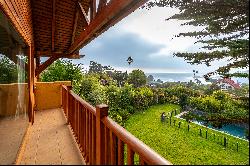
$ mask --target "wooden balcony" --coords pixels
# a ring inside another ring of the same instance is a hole
[[[135,137],[108,117],[108,105],[99,105],[95,108],[82,99],[71,90],[70,91],[71,86],[61,85],[57,83],[53,85],[60,88],[60,94],[58,92],[58,88],[53,87],[51,83],[47,83],[51,86],[45,85],[41,88],[37,88],[36,93],[36,97],[38,101],[43,97],[40,92],[40,90],[47,86],[48,95],[52,96],[58,94],[61,102],[61,108],[41,110],[35,112],[35,119],[34,124],[29,126],[24,138],[20,137],[14,141],[18,142],[22,141],[22,145],[17,155],[16,164],[72,164],[83,165],[87,164],[96,165],[105,164],[114,165],[135,164],[135,153],[140,157],[136,164],[145,165],[151,164],[160,165],[168,165],[172,164],[159,155],[142,142]],[[13,129],[12,136],[6,137],[2,145],[7,142],[13,142],[14,131]],[[12,156],[16,154],[18,143],[13,143],[17,146],[11,146],[12,150],[11,152]],[[5,157],[0,155],[0,162],[3,164],[8,162],[1,160]],[[14,121],[4,122],[11,124],[20,122],[12,120]],[[52,92],[48,87],[55,90]],[[52,104],[47,101],[46,105]],[[39,103],[38,103],[38,107],[42,107]],[[3,127],[0,132],[4,130]],[[44,98],[43,103],[45,104]]]

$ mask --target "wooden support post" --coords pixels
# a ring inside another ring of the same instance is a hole
[[[206,140],[208,137],[208,131],[206,129]]]
[[[104,125],[102,123],[101,119],[108,116],[108,106],[104,104],[100,105],[97,105],[96,108],[96,163],[94,164],[101,165],[105,164],[105,132]]]
[[[188,123],[188,132],[190,129],[190,125]]]
[[[35,68],[34,53],[34,49],[32,43],[30,47],[29,47],[28,64],[28,81],[29,97],[29,103],[28,107],[29,123],[30,121],[33,125],[34,121],[34,111],[35,101],[34,92],[35,72]]]
[[[202,129],[200,129],[200,136],[202,136]]]
[[[36,64],[35,68],[38,68],[40,65],[40,57],[38,56],[34,59],[36,59]],[[36,75],[36,78],[37,82],[40,81],[40,74]]]

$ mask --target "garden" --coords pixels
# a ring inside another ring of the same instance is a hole
[[[210,165],[214,164],[219,165],[244,165],[249,163],[249,141],[238,139],[234,137],[203,127],[193,123],[189,123],[185,120],[181,120],[173,116],[170,123],[170,118],[161,123],[160,117],[162,112],[169,114],[176,109],[180,112],[180,106],[173,104],[162,104],[153,106],[143,112],[138,112],[129,118],[126,123],[126,129],[129,131],[164,157],[174,164],[183,165],[189,164],[200,165]],[[224,144],[224,138],[227,139],[226,147]],[[201,130],[203,134],[199,134]],[[237,148],[237,143],[238,145],[238,151]]]
[[[40,75],[40,81],[48,82],[68,80],[72,81],[73,87],[73,91],[94,106],[103,103],[109,105],[109,116],[141,140],[174,164],[247,164],[249,161],[249,142],[211,129],[205,126],[201,126],[189,121],[203,121],[207,124],[219,129],[221,126],[231,124],[245,124],[245,130],[249,131],[249,109],[248,100],[242,100],[242,96],[234,97],[231,93],[227,93],[220,91],[212,86],[202,85],[197,85],[191,82],[187,83],[172,83],[168,82],[152,87],[147,83],[149,79],[142,70],[134,70],[130,73],[118,71],[109,66],[103,66],[95,62],[90,62],[90,66],[89,70],[84,72],[84,69],[81,64],[75,64],[71,61],[63,60],[58,60]],[[0,70],[6,71],[4,82],[10,82],[15,76],[17,72],[5,70],[4,66],[15,66],[8,59],[4,58]],[[160,116],[163,111],[167,114],[165,121],[161,123]],[[183,120],[174,116],[182,112],[188,112],[182,115]],[[246,138],[249,138],[249,132],[246,132]]]

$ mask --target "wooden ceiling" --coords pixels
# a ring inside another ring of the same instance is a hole
[[[88,13],[90,5],[90,0],[84,0],[80,1],[74,0],[31,0],[31,5],[33,25],[34,39],[34,44],[36,49],[35,56],[51,56],[53,52],[61,54],[65,53],[74,41],[80,34],[88,24],[88,19],[85,13]]]
[[[0,7],[11,21],[18,32],[28,46],[31,46],[34,51],[34,57],[37,59],[42,56],[49,57],[47,61],[41,64],[37,60],[36,71],[36,76],[43,71],[43,70],[57,59],[62,57],[71,58],[79,58],[79,50],[112,26],[131,13],[145,3],[148,0],[21,0],[0,0]]]

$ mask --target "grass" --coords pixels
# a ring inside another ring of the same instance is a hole
[[[137,113],[130,117],[126,123],[126,129],[169,161],[174,164],[183,165],[190,164],[209,165],[213,164],[220,165],[244,165],[249,164],[249,142],[218,132],[211,130],[207,128],[203,127],[202,132],[202,138],[199,134],[199,130],[201,126],[191,123],[190,124],[190,131],[187,130],[187,122],[176,118],[172,119],[172,125],[170,126],[169,120],[166,122],[160,122],[160,116],[162,112],[166,112],[166,114],[176,109],[180,109],[179,105],[169,104],[159,105],[153,106],[144,112]],[[227,148],[225,148],[223,142],[225,136],[228,141]],[[239,144],[239,151],[236,150],[236,145],[237,141]],[[208,139],[205,138],[205,133],[206,129],[208,133]],[[181,121],[181,128],[178,128],[178,122]],[[177,120],[175,126],[173,124],[173,119]],[[214,139],[214,134],[216,134]]]

